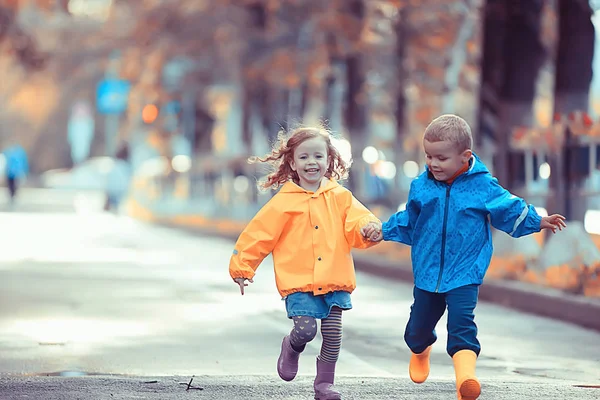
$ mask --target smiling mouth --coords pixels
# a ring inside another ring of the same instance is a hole
[[[319,169],[315,168],[310,168],[312,169],[306,169],[305,172],[310,173],[315,173],[319,172]]]

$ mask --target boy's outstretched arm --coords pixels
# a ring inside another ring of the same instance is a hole
[[[492,226],[516,238],[538,232],[542,229],[551,229],[554,233],[557,229],[561,230],[566,226],[564,222],[564,217],[560,215],[553,215],[542,218],[531,204],[527,204],[525,200],[514,195],[500,185],[496,178],[491,177],[490,179],[486,201],[486,208],[489,213]]]

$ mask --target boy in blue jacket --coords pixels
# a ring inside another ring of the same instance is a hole
[[[427,160],[426,170],[411,183],[406,209],[397,213],[382,225],[372,224],[363,231],[373,241],[393,241],[412,246],[411,254],[414,279],[414,299],[404,337],[412,353],[409,366],[410,378],[416,383],[423,383],[428,377],[430,365],[429,358],[431,347],[437,338],[435,328],[447,307],[448,313],[448,332],[447,351],[454,363],[458,400],[473,400],[479,397],[482,388],[475,375],[476,360],[481,350],[473,311],[477,304],[479,287],[482,283],[492,256],[493,249],[490,225],[517,238],[545,229],[560,230],[567,226],[562,215],[540,217],[533,206],[504,189],[472,151],[472,133],[466,121],[456,115],[442,115],[431,122],[425,130],[423,144]]]

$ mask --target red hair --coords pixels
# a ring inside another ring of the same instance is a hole
[[[328,166],[325,177],[337,180],[346,179],[349,173],[350,163],[343,160],[338,150],[332,143],[330,133],[326,130],[321,128],[307,127],[304,127],[293,130],[289,135],[282,131],[278,132],[278,138],[273,147],[271,153],[263,157],[252,157],[248,159],[249,163],[255,163],[260,162],[270,165],[272,171],[266,178],[258,183],[259,188],[264,189],[276,189],[283,185],[290,180],[299,185],[299,178],[297,173],[291,169],[291,165],[296,148],[302,143],[307,140],[315,138],[319,138],[323,139],[327,146],[328,154]]]

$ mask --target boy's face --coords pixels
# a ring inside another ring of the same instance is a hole
[[[451,179],[468,161],[471,157],[472,153],[469,149],[462,152],[462,153],[457,150],[456,146],[453,142],[447,141],[431,142],[427,140],[424,140],[423,144],[426,155],[427,165],[434,178],[439,181],[445,181]]]

